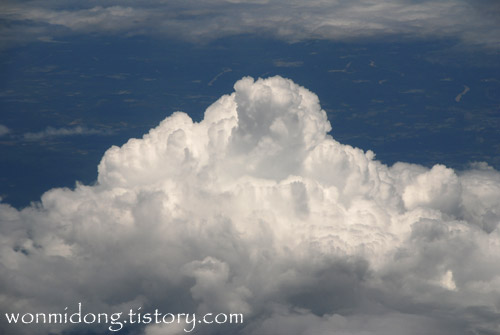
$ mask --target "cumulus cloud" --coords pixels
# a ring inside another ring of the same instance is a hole
[[[101,130],[79,126],[68,128],[69,127],[56,128],[49,126],[45,130],[38,132],[26,132],[23,136],[26,141],[37,141],[42,140],[48,138],[66,136],[82,135],[109,134],[108,132]]]
[[[9,40],[14,32],[18,39],[31,35],[47,38],[72,33],[99,33],[132,35],[147,34],[173,36],[198,41],[205,41],[225,36],[250,33],[265,34],[290,41],[296,41],[314,38],[338,40],[392,36],[396,35],[413,38],[440,37],[458,39],[468,43],[498,48],[500,32],[498,3],[494,1],[452,0],[440,1],[374,0],[337,1],[311,0],[228,1],[224,0],[194,1],[162,1],[154,0],[137,2],[109,0],[100,2],[99,7],[92,4],[84,5],[75,1],[67,1],[63,4],[58,1],[11,3],[2,4],[0,18],[9,23],[2,40]]]
[[[500,173],[484,164],[477,164],[468,171],[458,172],[439,164],[431,168],[401,162],[389,167],[376,160],[374,153],[339,143],[327,134],[332,128],[315,94],[282,77],[255,80],[246,77],[235,83],[233,94],[223,96],[207,109],[199,124],[182,112],[173,113],[141,139],[131,139],[121,147],[111,147],[100,161],[96,185],[77,185],[75,189],[52,189],[43,195],[40,202],[18,211],[7,204],[0,204],[0,307],[2,318],[5,312],[59,311],[82,301],[87,309],[97,312],[126,310],[141,307],[143,311],[215,313],[244,313],[244,325],[197,326],[201,334],[281,335],[334,334],[491,334],[499,332],[500,270]],[[104,331],[103,325],[88,325],[84,328],[68,325],[13,326],[1,321],[3,333],[35,334],[63,331]],[[154,324],[128,328],[132,334],[183,334],[180,326]]]

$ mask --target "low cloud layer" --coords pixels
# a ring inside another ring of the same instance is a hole
[[[500,229],[500,173],[482,162],[461,173],[438,164],[431,169],[401,162],[389,167],[376,160],[374,153],[339,143],[327,134],[331,127],[315,93],[280,77],[256,80],[246,77],[236,83],[234,93],[222,97],[207,109],[203,120],[196,124],[186,113],[174,113],[141,139],[131,139],[123,146],[109,148],[99,165],[98,181],[94,186],[79,185],[74,189],[53,189],[42,195],[41,202],[19,211],[6,204],[0,205],[0,309],[2,318],[6,312],[58,311],[82,301],[89,311],[100,312],[137,308],[178,312],[245,313],[245,324],[237,326],[199,326],[199,334],[286,335],[327,334],[407,334],[492,334],[500,332]],[[64,325],[12,326],[1,320],[0,329],[4,333],[29,334],[82,330]],[[183,334],[182,329],[152,325],[130,328],[132,334]],[[105,331],[104,325],[89,327],[98,333]]]
[[[240,34],[262,34],[291,41],[310,39],[350,40],[360,38],[374,38],[392,36],[408,38],[448,38],[460,40],[468,44],[498,48],[500,44],[499,6],[497,1],[483,0],[408,1],[404,0],[357,0],[353,1],[297,0],[228,1],[224,0],[194,1],[190,0],[176,1],[102,1],[98,4],[53,0],[45,1],[6,2],[0,6],[0,18],[7,23],[1,31],[0,37],[4,43],[36,38],[42,41],[57,42],[57,38],[68,34],[93,33],[132,35],[157,35],[183,38],[196,41],[205,41]]]

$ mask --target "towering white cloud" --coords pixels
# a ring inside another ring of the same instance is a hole
[[[500,173],[481,163],[462,173],[438,164],[431,169],[401,162],[389,167],[377,161],[374,154],[337,142],[327,134],[332,128],[315,94],[281,77],[255,80],[247,77],[235,83],[235,92],[222,97],[207,109],[203,120],[196,124],[186,113],[174,113],[141,139],[132,139],[122,146],[108,149],[101,161],[96,185],[77,185],[74,190],[54,188],[43,195],[40,202],[19,211],[4,203],[0,208],[0,311],[4,312],[57,311],[82,301],[88,310],[100,312],[142,307],[144,311],[158,308],[164,311],[245,313],[245,324],[238,326],[199,326],[202,333],[259,335],[266,334],[455,334],[492,333],[499,332],[500,236]],[[46,334],[66,328],[70,325],[14,326],[2,321],[1,328],[6,333]],[[151,325],[132,329],[136,334],[182,334],[182,328]],[[103,332],[103,324],[85,327]]]

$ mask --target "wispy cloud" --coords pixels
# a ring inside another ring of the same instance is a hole
[[[67,1],[63,7],[55,0],[43,2],[31,1],[21,3],[9,2],[1,5],[0,17],[11,24],[8,30],[17,30],[18,36],[31,35],[51,41],[58,35],[74,33],[137,34],[168,35],[199,41],[205,41],[220,37],[245,33],[258,33],[293,41],[315,38],[338,40],[357,38],[373,38],[398,35],[413,38],[417,37],[426,38],[446,37],[461,40],[467,43],[498,48],[500,44],[500,24],[497,16],[500,12],[498,2],[492,1],[453,0],[437,1],[373,0],[332,1],[320,0],[307,0],[231,1],[219,0],[202,1],[186,0],[163,1],[155,0],[137,2],[112,0],[102,2],[100,6],[88,6],[75,1]],[[7,31],[2,38],[9,39]]]
[[[400,92],[402,94],[421,94],[425,93],[425,90],[423,89],[411,89],[407,90]]]
[[[304,64],[303,63],[302,61],[288,61],[280,60],[276,60],[272,63],[277,67],[300,67]]]
[[[455,97],[455,101],[458,102],[460,102],[463,96],[469,92],[470,90],[470,88],[468,86],[464,85],[464,90]]]
[[[9,133],[10,133],[10,129],[7,126],[0,124],[0,136],[3,136]]]
[[[327,72],[338,73],[348,73],[350,67],[352,63],[353,62],[348,62],[350,63],[347,63],[344,69],[332,69]]]
[[[58,128],[48,126],[45,130],[37,132],[28,132],[23,135],[24,140],[29,141],[37,141],[42,140],[48,138],[68,136],[83,135],[109,135],[111,131],[98,130],[100,129],[87,128],[82,126],[78,126],[70,128],[66,127]]]
[[[230,72],[233,70],[229,68],[225,68],[213,78],[209,81],[208,86],[212,86],[214,82],[218,80],[221,76],[228,72]]]

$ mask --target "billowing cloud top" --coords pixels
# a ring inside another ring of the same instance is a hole
[[[36,37],[49,42],[58,37],[70,33],[104,33],[132,35],[141,34],[151,34],[173,36],[199,41],[204,41],[224,36],[251,33],[262,33],[292,41],[314,38],[339,40],[397,35],[407,37],[452,38],[474,44],[498,48],[500,44],[499,4],[494,0],[451,0],[437,1],[379,0],[353,0],[337,1],[315,0],[216,0],[199,1],[187,0],[162,1],[158,0],[140,1],[120,1],[112,0],[96,2],[64,1],[42,1],[5,2],[0,7],[0,17],[6,24],[0,36],[4,42]]]
[[[174,113],[141,139],[131,139],[122,147],[111,147],[101,160],[97,184],[91,186],[77,185],[75,189],[52,189],[43,195],[41,202],[19,211],[4,203],[0,208],[0,311],[4,312],[53,312],[82,301],[88,310],[97,312],[136,308],[189,312],[226,312],[245,313],[245,324],[235,328],[200,327],[203,334],[385,334],[490,334],[499,332],[500,270],[500,173],[481,163],[460,174],[439,164],[430,169],[402,162],[389,167],[375,160],[373,153],[338,143],[327,134],[331,128],[315,94],[289,80],[278,77],[256,80],[246,77],[236,83],[234,93],[222,97],[207,109],[203,120],[195,124],[186,113]],[[69,325],[9,326],[3,319],[0,325],[4,333],[39,334],[74,329]],[[138,334],[180,334],[184,331],[151,325],[133,330]],[[94,325],[95,332],[103,332],[102,326]]]

